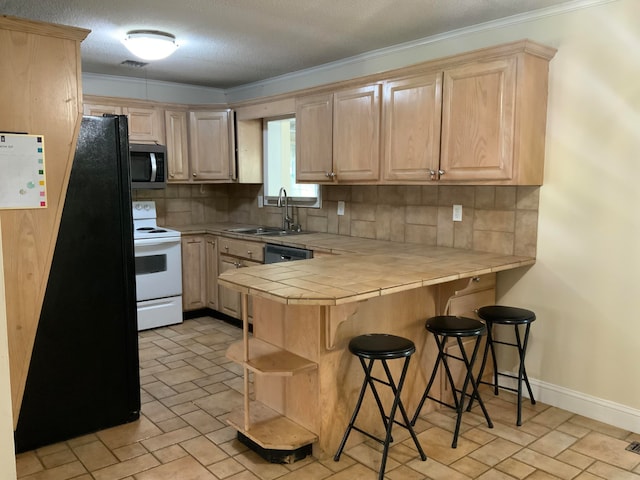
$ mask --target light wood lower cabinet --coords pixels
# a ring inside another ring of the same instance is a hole
[[[218,259],[218,237],[211,235],[205,235],[205,254],[206,264],[207,280],[206,295],[208,308],[215,310],[218,310],[218,287],[217,278],[219,274]]]
[[[218,274],[221,274],[229,270],[234,269],[258,265],[262,264],[264,260],[264,246],[262,243],[235,239],[220,238],[218,248]],[[218,286],[218,306],[217,310],[236,319],[240,319],[242,314],[241,307],[241,294],[237,292],[221,286]],[[250,298],[249,305],[249,316],[252,320],[252,301]]]

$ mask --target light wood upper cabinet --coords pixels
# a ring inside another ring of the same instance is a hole
[[[380,84],[374,84],[361,87],[341,90],[334,93],[300,98],[296,106],[296,154],[297,180],[301,182],[374,182],[379,179],[380,117]]]
[[[193,181],[231,181],[235,176],[235,163],[232,154],[234,148],[230,126],[230,111],[225,110],[221,111],[190,111],[189,118],[190,153],[191,177]]]
[[[441,124],[442,90],[442,72],[435,72],[385,82],[383,92],[383,180],[400,181],[431,181],[439,168]]]
[[[359,88],[339,91],[334,94],[333,140],[333,151],[334,171],[338,182],[376,181],[379,177],[380,145],[380,84],[375,84]]]
[[[445,70],[444,77],[442,148],[440,166],[442,179],[449,181],[463,180],[468,181],[510,181],[514,175],[515,114],[516,74],[516,56],[508,58],[476,63]]]
[[[188,115],[186,111],[172,110],[165,110],[166,148],[167,146],[168,172],[168,182],[181,181],[189,181],[189,176],[188,129],[187,131]]]
[[[164,124],[161,110],[156,108],[125,107],[122,112],[128,116],[129,130],[129,139],[133,142],[139,142],[164,144]]]
[[[296,103],[296,176],[298,182],[326,182],[328,179],[327,175],[333,171],[333,94],[324,94],[300,98]]]
[[[129,141],[134,142],[164,144],[164,127],[162,115],[162,111],[158,108],[150,107],[140,107],[128,106],[116,103],[103,104],[85,103],[83,107],[83,111],[85,115],[101,116],[105,114],[118,115],[127,115],[128,119]]]

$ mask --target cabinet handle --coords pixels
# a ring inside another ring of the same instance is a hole
[[[446,172],[443,170],[438,170],[438,174],[439,176],[443,176]]]
[[[192,173],[192,175],[194,178],[197,177],[197,173],[193,172],[195,173]]]
[[[476,282],[480,282],[480,277],[476,276],[472,278],[472,281],[478,283]]]
[[[251,250],[247,250],[247,253],[250,258],[252,256],[252,252]]]
[[[325,175],[326,177],[331,179],[335,178],[336,174],[333,172],[326,172]]]
[[[227,252],[229,250],[229,246],[227,245],[225,245],[224,248]]]

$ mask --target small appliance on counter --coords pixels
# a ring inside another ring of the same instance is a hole
[[[181,233],[177,231],[162,227],[158,227],[156,223],[157,216],[155,202],[151,201],[134,201],[132,205],[133,221],[133,233],[135,257],[135,270],[137,306],[138,330],[142,330],[180,323],[183,321],[182,312]]]

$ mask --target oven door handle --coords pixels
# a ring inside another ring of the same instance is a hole
[[[156,246],[171,244],[180,244],[181,241],[180,238],[158,238],[154,239],[134,239],[134,247],[143,246]]]

